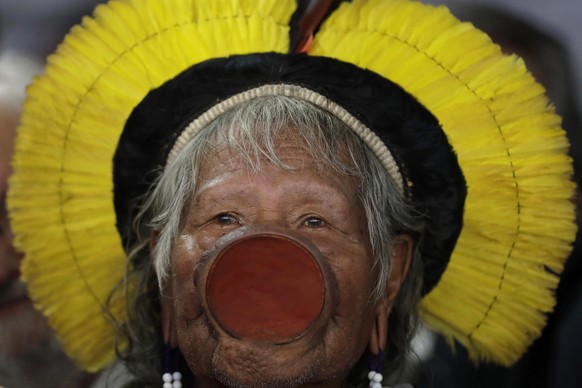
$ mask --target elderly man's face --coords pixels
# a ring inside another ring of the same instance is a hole
[[[202,165],[198,189],[190,204],[172,256],[171,278],[165,286],[162,303],[166,321],[171,320],[170,338],[177,343],[198,380],[218,380],[224,383],[235,382],[248,386],[298,385],[320,381],[339,382],[364,352],[372,334],[380,311],[385,312],[384,300],[375,305],[369,302],[376,277],[364,210],[358,198],[355,180],[327,170],[321,171],[305,151],[297,147],[281,145],[277,151],[283,162],[295,167],[296,171],[285,171],[264,161],[259,173],[252,173],[236,153],[225,150],[207,158]],[[195,269],[202,255],[222,236],[242,226],[243,225],[275,225],[300,234],[313,242],[328,260],[339,287],[339,303],[334,305],[331,319],[313,335],[286,346],[262,346],[255,343],[234,339],[213,330],[204,311],[197,287],[193,281]]]

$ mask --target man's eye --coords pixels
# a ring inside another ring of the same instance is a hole
[[[321,218],[315,217],[309,217],[304,221],[304,225],[311,228],[319,228],[325,225],[325,220],[324,222]]]
[[[230,225],[234,224],[238,222],[237,218],[231,214],[225,213],[221,213],[215,217],[216,222],[222,225]]]

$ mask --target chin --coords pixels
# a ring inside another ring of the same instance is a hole
[[[291,375],[285,370],[272,370],[259,374],[254,371],[245,371],[241,369],[233,370],[228,367],[225,368],[220,365],[216,365],[211,372],[212,379],[220,383],[226,387],[233,388],[250,388],[254,387],[258,388],[269,387],[296,387],[308,384],[313,384],[321,382],[319,378],[310,374],[309,371],[303,371],[303,373],[298,375]]]
[[[300,346],[289,347],[285,346],[279,347],[268,345],[255,344],[236,340],[221,341],[215,351],[211,363],[211,379],[219,382],[226,387],[238,388],[257,387],[295,387],[304,385],[326,383],[341,379],[348,374],[351,365],[330,364],[325,361],[324,353],[317,348],[308,348]]]

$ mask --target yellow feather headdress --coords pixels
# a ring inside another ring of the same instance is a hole
[[[447,9],[406,0],[356,0],[342,4],[324,22],[307,54],[333,58],[368,69],[396,83],[421,102],[438,119],[457,157],[467,184],[463,229],[447,268],[437,286],[422,299],[421,316],[431,327],[466,346],[472,358],[492,360],[505,366],[515,361],[539,333],[554,304],[553,291],[575,235],[571,162],[566,153],[568,145],[558,117],[544,95],[544,89],[532,79],[520,58],[503,55],[484,33],[454,18]],[[73,29],[49,61],[46,71],[30,85],[14,156],[15,173],[10,181],[9,208],[18,247],[27,254],[21,270],[35,304],[45,312],[69,354],[84,369],[99,370],[113,359],[115,330],[103,313],[107,297],[126,272],[127,262],[117,230],[113,199],[113,155],[128,116],[148,93],[191,66],[213,58],[240,54],[289,51],[289,24],[296,7],[294,0],[113,0],[96,8],[94,15]],[[123,321],[124,299],[113,300],[114,315]]]

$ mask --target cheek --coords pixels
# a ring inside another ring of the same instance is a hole
[[[354,358],[354,363],[364,351],[369,342],[372,329],[375,318],[375,310],[370,301],[373,285],[371,280],[369,267],[365,269],[343,268],[337,270],[337,279],[340,291],[340,300],[334,317],[334,321],[337,325],[337,329],[335,337],[340,339],[339,351],[349,349]]]
[[[181,324],[177,329],[178,346],[190,370],[197,376],[209,376],[211,370],[212,358],[216,349],[217,343],[215,339],[208,330],[207,326],[197,325],[189,325]]]
[[[174,302],[174,310],[177,320],[191,320],[196,318],[202,313],[198,292],[194,283],[194,274],[203,252],[203,247],[191,235],[183,235],[178,237],[172,256],[171,263],[171,277]]]
[[[195,272],[206,246],[190,236],[186,235],[178,237],[172,257],[172,281],[174,317],[174,323],[179,347],[190,369],[197,375],[208,375],[210,368],[212,356],[216,346],[216,341],[209,328],[203,309],[199,294],[194,281]]]
[[[368,343],[375,317],[375,310],[371,302],[371,297],[375,282],[375,275],[372,269],[373,258],[371,253],[364,243],[355,242],[354,244],[337,244],[326,247],[324,254],[328,258],[337,281],[339,292],[339,301],[334,314],[334,327],[330,332],[333,336],[333,342],[337,342],[338,351],[344,351],[344,358],[348,351],[355,356],[354,361],[361,355]]]
[[[366,243],[357,241],[352,244],[341,244],[336,241],[319,247],[328,260],[336,278],[340,294],[340,303],[337,309],[343,314],[351,315],[359,310],[366,309],[369,304],[377,275],[373,269],[373,257],[370,249],[366,249]]]
[[[363,269],[362,266],[345,266],[341,265],[334,268],[336,275],[339,288],[340,298],[339,304],[337,310],[337,314],[341,319],[345,319],[356,326],[361,322],[360,318],[369,315],[372,308],[371,301],[372,292],[374,285],[370,267],[366,266]]]

